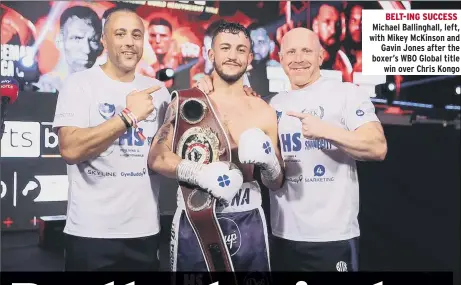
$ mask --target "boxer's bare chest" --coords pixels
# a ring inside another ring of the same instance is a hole
[[[238,156],[238,148],[239,138],[242,133],[248,129],[253,128],[265,129],[264,121],[256,106],[248,100],[229,100],[227,101],[214,101],[215,105],[219,114],[219,119],[228,133],[232,151],[232,162],[240,168],[244,176],[244,181],[253,181],[253,165],[244,165],[240,164]]]

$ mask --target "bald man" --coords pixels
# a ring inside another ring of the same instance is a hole
[[[359,211],[359,187],[356,164],[356,160],[384,161],[387,151],[387,145],[383,130],[368,95],[355,85],[320,76],[320,69],[323,59],[323,53],[318,37],[310,30],[303,28],[296,28],[287,33],[282,40],[280,56],[282,66],[291,83],[291,90],[276,95],[268,102],[277,111],[279,139],[286,169],[284,186],[279,191],[271,191],[271,221],[273,240],[271,256],[277,256],[273,261],[275,271],[358,271],[358,239],[360,232],[357,216]],[[210,78],[201,81],[199,86],[212,90]]]
[[[150,174],[147,168],[147,157],[151,140],[156,133],[170,99],[170,94],[161,82],[135,73],[135,69],[143,54],[144,26],[140,18],[131,10],[118,10],[109,15],[104,26],[103,43],[108,55],[106,63],[70,75],[65,81],[59,93],[53,127],[59,138],[60,153],[68,165],[67,170],[69,181],[69,197],[65,230],[65,271],[152,271],[158,268],[157,255],[160,231],[158,205],[159,178]]]

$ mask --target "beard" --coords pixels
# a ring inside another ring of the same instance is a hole
[[[215,63],[217,62],[213,62],[213,65],[215,70],[219,77],[227,83],[230,84],[232,84],[239,80],[245,73],[246,71],[246,67],[241,71],[236,74],[232,75],[227,74]]]

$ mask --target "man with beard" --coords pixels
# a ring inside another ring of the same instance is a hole
[[[252,23],[247,29],[249,30],[251,38],[253,42],[253,50],[254,58],[251,64],[251,69],[247,72],[252,89],[259,94],[261,94],[263,99],[267,99],[270,94],[269,82],[267,74],[267,68],[271,66],[281,66],[278,62],[270,58],[271,53],[275,50],[275,44],[270,38],[266,29],[258,23]]]
[[[85,70],[92,67],[103,50],[100,40],[102,32],[102,26],[101,21],[96,13],[91,8],[82,6],[74,6],[64,11],[60,18],[60,32],[59,36],[62,44],[61,49],[62,55],[61,59],[54,71],[40,77],[39,82],[35,85],[43,92],[55,92],[60,90],[64,78],[73,73]]]
[[[242,77],[253,58],[251,38],[248,31],[240,24],[223,22],[214,32],[212,39],[212,47],[208,54],[214,66],[214,91],[209,98],[219,114],[219,119],[229,135],[229,141],[232,151],[232,162],[235,167],[230,167],[223,162],[214,162],[207,164],[182,159],[172,151],[172,143],[175,126],[177,98],[171,104],[164,123],[154,140],[148,160],[148,164],[151,169],[170,178],[199,187],[221,201],[215,209],[220,228],[225,238],[223,242],[227,244],[235,271],[256,272],[270,272],[267,230],[264,213],[261,207],[261,190],[254,176],[260,173],[263,184],[272,189],[279,189],[283,182],[283,169],[278,148],[277,121],[276,111],[260,98],[246,96]],[[177,210],[172,224],[171,259],[171,271],[207,271],[207,267],[197,238],[185,213],[184,198],[179,198]],[[217,184],[218,175],[228,175],[233,182],[226,187]],[[178,196],[182,197],[182,192],[178,190]]]
[[[211,48],[212,38],[214,32],[221,23],[226,22],[223,20],[219,20],[211,23],[207,28],[204,35],[203,41],[202,52],[202,56],[199,60],[198,63],[191,68],[191,86],[197,83],[197,81],[204,77],[205,75],[209,75],[213,72],[214,68],[213,62],[209,59],[208,54]],[[243,84],[246,86],[251,86],[246,72],[243,76]]]
[[[343,46],[346,54],[350,60],[354,71],[361,72],[362,70],[362,12],[363,8],[361,4],[349,2],[345,12],[347,29],[346,32],[346,37]]]
[[[310,30],[303,28],[295,28],[283,36],[280,57],[282,66],[290,81],[292,90],[278,93],[270,101],[270,105],[278,111],[278,129],[285,166],[286,182],[279,191],[271,191],[271,226],[274,237],[271,254],[278,257],[273,262],[276,271],[358,271],[358,242],[360,231],[358,219],[359,207],[359,185],[356,161],[383,161],[387,153],[387,144],[383,129],[368,95],[356,85],[321,76],[320,69],[324,54],[318,37]],[[210,83],[210,78],[204,78],[200,83],[201,89],[213,90],[214,81]]]
[[[59,137],[60,153],[68,165],[67,172],[69,179],[69,199],[65,231],[65,271],[152,271],[158,268],[157,254],[160,230],[158,204],[159,179],[148,172],[146,164],[150,141],[157,131],[170,98],[170,94],[160,81],[134,73],[136,66],[143,56],[144,26],[141,19],[132,10],[119,10],[109,15],[104,27],[103,43],[108,53],[107,63],[71,74],[65,81],[59,94],[53,128]]]
[[[312,26],[312,30],[318,35],[320,42],[324,50],[324,61],[322,65],[322,69],[334,69],[337,53],[340,47],[341,23],[341,19],[339,9],[334,3],[322,3],[319,8],[317,14],[313,18]]]

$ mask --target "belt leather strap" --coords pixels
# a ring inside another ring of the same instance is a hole
[[[183,159],[189,160],[206,164],[217,161],[231,161],[231,148],[226,130],[220,123],[218,114],[207,96],[198,89],[192,89],[173,91],[171,95],[176,97],[176,117],[173,144],[173,151]],[[185,206],[187,217],[193,229],[201,248],[209,272],[224,271],[230,272],[234,271],[230,254],[216,216],[215,210],[217,201],[213,196],[194,186],[179,182]]]

